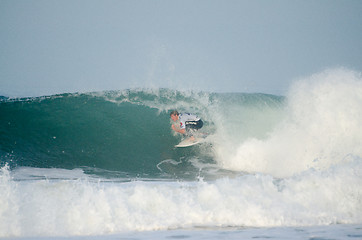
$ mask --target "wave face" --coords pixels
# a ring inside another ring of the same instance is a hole
[[[180,141],[180,137],[174,136],[170,129],[169,109],[176,109],[197,112],[205,121],[207,125],[203,130],[215,133],[215,129],[219,123],[231,125],[229,130],[240,124],[239,130],[246,129],[248,118],[256,118],[264,122],[271,122],[262,110],[273,111],[278,111],[283,101],[281,97],[259,94],[233,94],[187,93],[163,89],[158,90],[133,90],[84,94],[65,94],[40,98],[3,100],[0,105],[1,117],[1,131],[0,142],[2,157],[12,166],[26,166],[42,168],[60,168],[71,169],[81,167],[87,167],[131,173],[156,175],[160,172],[156,165],[161,161],[169,159],[178,160],[187,157],[201,157],[209,161],[215,161],[214,157],[188,149],[175,150],[174,146]],[[263,135],[267,124],[260,129],[258,124],[253,123],[253,128],[243,137]],[[231,117],[229,111],[235,112]],[[224,118],[219,122],[218,117]],[[220,115],[214,114],[216,110]],[[226,109],[230,104],[234,104]]]
[[[360,73],[337,68],[295,82],[286,97],[263,94],[184,92],[165,89],[116,91],[81,94],[64,94],[39,98],[17,99],[0,98],[0,155],[1,159],[0,180],[0,237],[27,236],[62,236],[115,234],[121,232],[194,228],[220,229],[234,227],[309,226],[339,224],[362,224],[362,127],[362,79]],[[206,143],[183,149],[173,148],[182,138],[172,133],[169,112],[174,109],[196,113],[203,119],[205,124],[201,131],[209,134]]]
[[[129,172],[144,171],[152,171],[162,157],[172,157],[172,144],[176,142],[168,130],[169,121],[166,113],[159,114],[158,110],[144,105],[125,102],[116,103],[106,100],[107,93],[102,93],[101,97],[91,94],[68,94],[39,98],[5,101],[1,103],[1,110],[2,114],[1,121],[2,130],[1,141],[1,151],[7,155],[11,165],[18,166],[27,166],[43,168],[61,168],[70,169],[80,167],[92,167]],[[143,92],[135,93],[139,97],[146,97]]]

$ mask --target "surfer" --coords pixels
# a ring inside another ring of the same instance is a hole
[[[203,124],[203,121],[197,116],[193,114],[187,113],[179,113],[175,110],[170,113],[170,115],[171,119],[175,122],[179,121],[180,125],[178,127],[174,124],[172,124],[172,128],[174,131],[179,133],[190,137],[190,140],[195,140],[193,133],[194,132],[202,128]]]

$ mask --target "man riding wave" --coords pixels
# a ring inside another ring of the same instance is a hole
[[[202,128],[203,126],[203,121],[196,115],[188,113],[179,113],[175,110],[170,113],[170,115],[171,119],[175,122],[179,121],[181,125],[177,126],[174,124],[172,124],[172,129],[176,132],[190,137],[190,140],[195,140],[193,133],[194,132]]]

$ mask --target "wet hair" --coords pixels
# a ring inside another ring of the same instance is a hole
[[[178,116],[179,115],[178,111],[174,110],[170,113],[170,116],[174,115]]]

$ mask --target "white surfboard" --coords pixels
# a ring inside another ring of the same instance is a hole
[[[191,140],[188,138],[184,140],[179,143],[180,144],[175,145],[175,147],[179,148],[183,147],[187,147],[195,145],[200,143],[204,141],[204,138],[196,138],[193,140]]]

